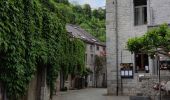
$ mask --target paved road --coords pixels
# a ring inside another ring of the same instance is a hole
[[[129,97],[121,96],[122,97],[110,96],[105,96],[106,92],[107,93],[106,89],[99,89],[89,88],[91,89],[76,90],[72,90],[68,92],[64,92],[60,93],[56,96],[54,96],[53,100],[129,100]]]

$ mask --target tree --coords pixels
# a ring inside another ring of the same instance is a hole
[[[92,12],[92,15],[97,18],[99,14],[98,10],[96,9],[95,8]]]
[[[94,66],[95,79],[96,87],[98,87],[97,83],[98,84],[97,82],[100,74],[100,72],[101,74],[104,68],[105,62],[106,64],[106,60],[105,56],[100,56],[96,55],[95,58],[95,68]]]
[[[54,0],[55,2],[60,3],[69,4],[69,1],[67,0]]]
[[[105,19],[106,11],[106,9],[104,9],[100,7],[98,8],[99,16],[98,18],[101,19]]]
[[[79,13],[79,14],[83,14],[83,9],[80,5],[77,5],[73,6],[73,11]]]
[[[76,24],[80,26],[88,32],[100,40],[100,41],[105,42],[106,38],[105,29],[106,31],[105,26],[105,9],[99,8],[100,9],[91,10],[91,9],[90,5],[87,4],[83,6],[83,7],[79,5],[73,5],[69,8],[72,8],[72,10],[67,7],[65,7],[65,11],[64,12],[66,13],[62,13],[69,19],[71,19],[70,22],[72,24]]]
[[[98,9],[94,9],[92,12],[92,14],[95,18],[99,18],[100,20],[105,19],[105,15],[106,13],[105,9],[104,9],[100,7]]]
[[[91,6],[89,4],[85,4],[83,8],[84,12],[84,14],[87,16],[85,17],[91,18]]]
[[[154,28],[152,29],[147,32],[146,33],[146,34],[140,37],[138,37],[132,38],[128,40],[127,45],[128,50],[132,52],[133,53],[137,53],[141,52],[142,53],[146,53],[153,57],[153,55],[158,54],[162,54],[170,57],[169,51],[170,53],[170,29],[167,24],[164,24],[156,28]]]

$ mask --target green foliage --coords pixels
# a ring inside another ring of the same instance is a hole
[[[143,43],[143,38],[139,38],[135,37],[137,38],[132,38],[128,40],[127,45],[129,51],[134,52],[139,52],[140,48],[144,47],[143,46],[142,41]]]
[[[169,56],[168,52],[170,51],[170,47],[169,43],[170,37],[170,29],[167,24],[164,24],[159,27],[155,28],[154,28],[150,30],[144,35],[140,37],[132,38],[128,40],[127,45],[128,50],[132,52],[140,52],[147,53],[151,55],[156,54],[154,53],[158,53],[163,54]]]
[[[91,69],[86,67],[81,75],[82,77],[83,75],[83,77],[88,75],[92,73],[93,73]]]
[[[91,18],[91,13],[92,15],[91,10],[91,6],[89,4],[85,4],[83,7],[84,13],[87,18]]]
[[[105,42],[106,41],[106,37],[105,32],[106,31],[105,26],[105,21],[104,20],[100,20],[93,17],[89,20],[91,21],[85,21],[85,22],[80,24],[80,26],[86,30],[86,31],[90,33],[94,36],[97,37],[100,41]]]
[[[94,9],[92,12],[92,14],[95,18],[99,18],[101,20],[105,19],[106,12],[105,9],[104,9],[100,7],[98,9]]]
[[[95,55],[95,63],[94,61],[95,67],[94,66],[95,79],[96,87],[99,87],[97,85],[97,81],[99,77],[99,76],[104,70],[104,68],[106,64],[106,57],[105,56],[101,56]]]
[[[79,25],[80,26],[88,32],[100,40],[104,42],[106,41],[106,36],[105,32],[106,34],[105,21],[105,9],[100,8],[98,9],[91,10],[91,8],[89,4],[85,4],[84,6],[76,5],[68,6],[73,10],[67,10],[67,13],[69,13],[73,15],[69,15],[70,23]]]
[[[73,6],[73,11],[77,13],[82,14],[84,13],[83,9],[80,5],[77,5]]]
[[[57,3],[69,4],[69,1],[67,0],[53,0]]]
[[[54,88],[54,83],[57,77],[58,71],[63,68],[66,73],[82,73],[84,69],[84,45],[81,41],[76,39],[71,42],[69,38],[65,29],[65,24],[71,20],[67,18],[67,14],[63,13],[65,10],[63,6],[65,5],[58,4],[52,0],[16,0],[18,1],[12,0],[1,0],[0,5],[0,48],[0,80],[5,86],[9,100],[17,100],[24,95],[29,83],[33,77],[39,66],[43,67],[47,66],[47,83],[52,91]]]
[[[98,76],[98,75],[103,69],[106,62],[106,60],[105,56],[100,56],[96,55],[95,58],[95,63],[94,61],[95,65],[95,72],[97,76]]]

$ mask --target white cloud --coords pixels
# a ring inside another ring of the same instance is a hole
[[[94,0],[83,0],[82,3],[85,4],[93,4],[94,2]]]

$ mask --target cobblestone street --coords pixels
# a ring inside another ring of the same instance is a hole
[[[59,93],[58,95],[53,97],[53,100],[129,100],[129,97],[125,96],[127,97],[123,96],[118,97],[114,96],[105,96],[107,92],[107,90],[105,89],[98,89],[90,88],[90,89],[74,90],[73,90],[66,92]]]

